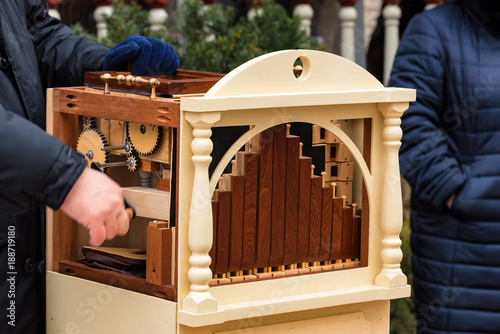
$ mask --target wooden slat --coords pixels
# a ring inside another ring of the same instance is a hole
[[[310,222],[311,202],[311,169],[312,159],[307,157],[300,157],[299,178],[299,195],[298,218],[298,233],[297,256],[297,262],[304,262],[307,260],[309,241]]]
[[[285,195],[286,161],[286,125],[282,124],[273,128],[274,133],[273,136],[273,185],[272,208],[271,242],[270,266],[278,266],[283,264],[284,248],[284,232],[285,210]]]
[[[343,207],[343,219],[342,236],[341,255],[341,259],[350,259],[352,243],[353,218],[353,208],[349,206]]]
[[[269,266],[270,251],[271,245],[271,230],[272,208],[273,164],[273,130],[269,129],[262,132],[259,137],[259,169],[258,202],[257,238],[256,243],[256,260],[255,267],[260,268]]]
[[[168,227],[168,223],[160,222],[156,223],[150,222],[147,228],[147,248],[146,252],[147,256],[146,265],[146,282],[158,285],[170,285],[171,281],[172,237],[172,230]]]
[[[325,261],[329,260],[330,255],[332,234],[333,208],[333,187],[327,186],[322,188],[322,198],[321,221],[321,243],[320,248],[319,261]]]
[[[362,201],[361,206],[362,210],[361,221],[361,233],[360,258],[360,262],[361,266],[367,266],[368,264],[369,231],[369,205],[368,196],[365,184],[363,181],[362,188]],[[371,170],[371,155],[372,119],[367,117],[364,121],[363,146],[363,157],[367,165],[369,170]]]
[[[319,257],[320,246],[321,232],[321,219],[322,215],[321,211],[322,201],[322,178],[318,176],[311,177],[311,198],[310,222],[309,245],[307,261],[310,262],[318,261]]]
[[[212,247],[209,253],[209,255],[211,258],[210,270],[214,273],[216,260],[217,238],[218,215],[218,201],[212,200],[212,207],[213,229],[213,240]]]
[[[343,198],[334,198],[333,203],[333,213],[332,234],[331,251],[330,256],[330,260],[334,261],[335,260],[341,259],[342,229],[343,205]]]
[[[77,88],[64,88],[58,89],[60,96],[58,105],[60,112],[64,113],[88,116],[140,123],[171,127],[178,127],[180,116],[180,102],[173,99],[159,98],[152,100],[145,96],[141,96],[130,94],[122,94],[111,92],[111,94],[106,94],[96,91],[85,91],[84,89],[76,87]]]
[[[107,285],[109,285],[157,297],[175,302],[177,300],[176,291],[176,287],[172,285],[156,285],[146,282],[144,278],[137,277],[108,270],[93,268],[81,263],[72,261],[61,261],[59,267],[59,273],[65,274],[71,276],[89,280]]]
[[[228,272],[229,245],[231,205],[231,191],[218,191],[218,200],[219,204],[218,211],[217,240],[216,260],[214,272],[216,274],[220,274]]]
[[[298,221],[298,213],[299,181],[299,159],[300,137],[296,136],[288,136],[286,139],[286,151],[287,155],[286,162],[286,176],[285,199],[285,241],[284,264],[287,265],[292,264],[297,262]]]
[[[244,214],[243,237],[243,249],[241,270],[249,270],[253,268],[255,261],[256,226],[257,214],[257,209],[258,163],[259,157],[257,153],[244,153],[245,160],[244,163],[244,176],[245,180],[244,191]]]
[[[351,254],[350,258],[354,259],[355,258],[359,258],[360,256],[360,249],[361,227],[361,217],[356,215],[353,219],[352,238],[351,250]]]
[[[231,220],[229,248],[229,264],[228,271],[231,272],[241,270],[243,237],[243,223],[244,201],[244,187],[245,177],[242,175],[231,175],[232,197],[231,204]]]

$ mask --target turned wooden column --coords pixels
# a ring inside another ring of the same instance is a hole
[[[386,5],[383,10],[382,14],[384,19],[385,30],[384,49],[384,57],[383,80],[384,85],[387,85],[388,80],[389,80],[395,56],[399,42],[399,23],[402,15],[401,10],[399,6],[400,0],[384,0]]]
[[[58,10],[58,5],[63,1],[61,0],[47,0],[47,2],[49,6],[49,15],[58,19],[61,20],[61,18],[60,14]]]
[[[104,20],[104,15],[110,15],[113,13],[112,4],[113,0],[93,0],[96,6],[93,16],[96,23],[96,29],[97,29],[96,33],[98,40],[99,40],[107,36],[107,29],[106,24]]]
[[[299,17],[301,21],[301,27],[306,33],[309,37],[311,34],[311,28],[312,20],[314,13],[313,9],[311,5],[312,0],[295,0],[296,4],[293,11],[293,15]]]
[[[149,9],[148,21],[150,24],[152,30],[157,30],[166,29],[166,22],[168,18],[168,14],[165,8],[167,4],[170,0],[142,0]]]
[[[381,228],[383,235],[381,257],[383,265],[381,271],[376,278],[375,283],[377,285],[387,287],[397,287],[407,285],[407,278],[403,273],[400,266],[403,256],[401,248],[402,241],[399,236],[403,225],[403,210],[398,151],[401,145],[402,131],[400,126],[402,113],[409,107],[409,102],[397,102],[395,103],[379,103],[377,107],[384,117],[383,142],[385,153],[385,164],[382,193],[381,216]]]
[[[211,258],[209,254],[213,241],[213,226],[211,196],[209,188],[209,176],[208,169],[212,159],[210,155],[214,146],[210,138],[212,133],[211,128],[220,118],[220,112],[206,113],[186,112],[186,120],[192,125],[194,138],[191,145],[193,154],[192,159],[195,168],[189,218],[188,237],[188,244],[192,253],[189,259],[190,267],[188,275],[191,285],[189,294],[183,299],[182,306],[183,310],[194,313],[205,313],[217,311],[217,302],[208,290],[212,274],[210,268]]]
[[[340,55],[354,62],[356,57],[355,46],[355,24],[357,17],[357,11],[355,7],[354,7],[358,0],[338,0],[341,6],[339,13],[339,15],[341,30]]]

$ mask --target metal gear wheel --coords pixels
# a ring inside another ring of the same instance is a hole
[[[134,154],[130,153],[126,155],[129,163],[128,168],[128,170],[132,172],[135,171],[136,171],[140,164],[140,160]]]
[[[162,132],[162,128],[158,126],[136,123],[128,123],[127,128],[128,137],[133,147],[139,154],[144,155],[149,155],[154,153],[159,147],[161,142]]]
[[[96,124],[96,119],[95,117],[83,116],[82,123],[84,131],[85,129],[94,128]]]
[[[93,128],[88,128],[83,130],[78,139],[76,148],[78,152],[85,156],[88,163],[89,168],[91,164],[93,162],[99,163],[101,165],[109,161],[109,152],[101,149],[101,148],[109,145],[105,137],[99,129]]]

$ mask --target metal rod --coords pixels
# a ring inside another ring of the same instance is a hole
[[[131,159],[128,160],[120,162],[116,162],[110,163],[99,164],[99,167],[104,168],[113,167],[126,166],[130,166],[131,164]]]
[[[122,150],[125,150],[125,152],[129,152],[130,150],[130,144],[128,143],[123,144],[125,145],[117,146],[106,146],[101,148],[102,151]]]

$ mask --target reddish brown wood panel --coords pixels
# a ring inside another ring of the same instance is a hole
[[[361,229],[360,262],[361,266],[367,266],[368,264],[369,231],[369,203],[368,196],[365,184],[363,179],[362,190],[362,201],[361,206],[362,210],[361,221]],[[363,148],[363,157],[367,165],[369,170],[371,170],[371,149],[372,139],[371,141],[372,133],[372,119],[367,117],[364,121]]]
[[[286,151],[287,155],[286,166],[285,208],[285,243],[284,264],[287,265],[292,264],[297,262],[298,221],[298,214],[299,182],[299,163],[300,137],[296,136],[288,136],[286,139]]]
[[[334,261],[335,260],[341,259],[341,254],[342,232],[343,210],[343,198],[334,198],[333,203],[333,214],[332,233],[331,252],[330,256],[330,260]]]
[[[176,287],[172,285],[156,285],[146,282],[144,278],[137,277],[108,270],[93,268],[79,262],[69,261],[61,261],[59,265],[59,273],[65,274],[70,276],[77,277],[104,284],[113,286],[145,294],[176,302]]]
[[[157,94],[171,95],[180,94],[184,94],[205,93],[219,80],[224,76],[224,74],[211,72],[206,72],[180,69],[171,75],[163,75],[154,77],[159,80],[160,85],[156,87]],[[97,86],[104,86],[104,82],[99,78],[103,74],[108,73],[115,77],[120,74],[125,75],[130,75],[130,72],[102,71],[98,72],[89,72],[85,73],[84,81],[86,85]],[[131,87],[124,84],[121,84],[116,81],[110,81],[109,85],[114,88],[150,92],[151,90],[150,86],[148,85],[135,86]],[[149,79],[153,77],[142,76],[140,76],[145,79]]]
[[[146,282],[158,285],[171,285],[171,277],[172,241],[172,230],[168,227],[168,223],[150,222],[147,228],[147,247],[146,252],[147,256],[146,267]]]
[[[353,218],[353,208],[349,206],[345,206],[343,210],[343,219],[342,236],[341,255],[341,259],[350,259],[352,243]]]
[[[350,258],[354,259],[355,258],[359,258],[360,256],[360,252],[361,222],[361,216],[355,216],[353,219],[352,238],[351,253]]]
[[[131,95],[126,98],[123,93],[104,94],[100,92],[92,91],[86,91],[81,88],[76,87],[72,88],[63,88],[57,89],[60,93],[58,106],[61,113],[72,114],[117,120],[171,127],[179,127],[180,119],[180,102],[174,99],[158,98],[152,100],[144,96]]]
[[[308,254],[307,261],[310,262],[318,261],[319,259],[320,244],[321,232],[321,220],[322,214],[321,210],[322,204],[322,177],[316,176],[311,177],[311,195],[310,199],[311,203],[310,216],[310,228],[309,237]]]
[[[273,136],[273,185],[272,208],[271,242],[270,266],[278,266],[283,264],[284,248],[284,233],[285,211],[285,196],[286,162],[286,125],[282,124],[273,128],[274,133]]]
[[[244,200],[244,215],[243,238],[243,249],[241,270],[249,270],[253,268],[255,261],[256,228],[257,212],[258,163],[259,157],[257,153],[245,153],[244,170],[245,183],[244,188],[245,199]]]
[[[301,157],[299,163],[299,194],[298,217],[298,230],[297,253],[297,262],[304,262],[307,260],[309,241],[311,201],[311,169],[312,159],[307,157]]]
[[[329,260],[331,247],[332,233],[333,209],[333,189],[330,185],[326,187],[322,187],[322,198],[321,221],[321,241],[320,248],[319,261],[325,261]]]
[[[257,233],[256,248],[256,256],[255,267],[260,268],[269,266],[270,251],[271,245],[271,232],[272,210],[273,161],[273,129],[267,129],[260,134],[259,141],[259,156],[258,205]]]
[[[212,247],[209,253],[211,259],[210,269],[214,274],[216,258],[217,240],[218,212],[218,202],[213,200],[212,201],[212,207],[213,229],[213,240]]]
[[[217,240],[216,260],[214,274],[220,274],[228,272],[229,245],[230,227],[231,205],[231,197],[232,195],[230,191],[218,191],[218,200],[219,204],[218,211]]]
[[[230,236],[229,245],[229,261],[228,272],[240,271],[242,258],[243,232],[243,222],[244,200],[244,195],[245,177],[242,175],[232,175],[231,178],[232,191],[231,210]]]

